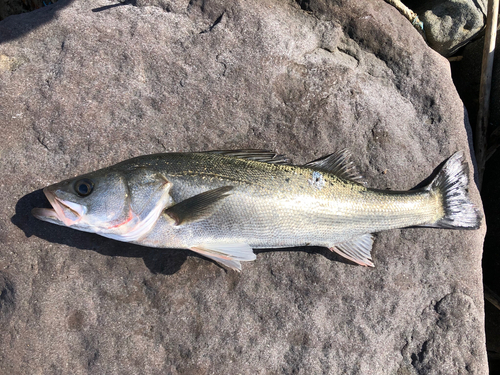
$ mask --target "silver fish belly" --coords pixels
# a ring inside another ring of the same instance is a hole
[[[240,262],[256,259],[252,249],[306,246],[324,246],[361,265],[373,266],[370,252],[373,241],[371,233],[410,226],[473,229],[480,227],[481,216],[468,197],[468,168],[462,152],[454,154],[430,184],[419,190],[398,192],[370,189],[359,183],[359,177],[346,151],[341,151],[302,166],[288,165],[285,159],[269,152],[244,150],[222,152],[161,154],[138,157],[101,170],[47,187],[45,191],[55,210],[35,209],[33,213],[39,219],[85,231],[94,232],[110,238],[153,247],[190,249],[233,269],[241,270]]]

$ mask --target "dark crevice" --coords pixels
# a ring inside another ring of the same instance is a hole
[[[200,32],[200,34],[206,33],[212,31],[213,28],[220,23],[225,13],[224,11],[212,24],[210,27]]]
[[[420,374],[421,367],[425,359],[425,355],[428,349],[428,341],[425,341],[422,345],[422,346],[418,353],[412,353],[411,357],[412,361],[412,365]]]
[[[329,53],[333,53],[334,51],[331,49],[327,47],[321,46],[323,47],[318,47],[321,49]]]
[[[301,7],[302,10],[310,12],[312,11],[310,5],[310,0],[296,0],[297,4]]]
[[[205,12],[205,0],[190,0],[190,1],[187,8],[188,11],[195,7],[199,8],[202,12]]]
[[[7,276],[0,273],[0,327],[5,324],[6,324],[13,314],[15,309],[15,294],[16,294],[13,283],[7,277]]]
[[[92,12],[99,12],[107,10],[115,7],[127,5],[131,5],[137,7],[154,6],[160,8],[166,12],[172,12],[173,10],[171,6],[167,4],[162,4],[162,2],[157,1],[123,0],[119,0],[119,2],[115,4],[108,5],[97,8],[92,9]]]
[[[127,5],[131,5],[136,6],[136,0],[124,0],[126,1],[119,2],[115,4],[108,5],[97,8],[93,8],[92,11],[93,12],[99,12],[107,10],[115,7]]]

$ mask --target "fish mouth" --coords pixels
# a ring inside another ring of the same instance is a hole
[[[33,216],[41,220],[65,226],[70,226],[80,222],[86,211],[86,207],[82,205],[59,198],[52,192],[47,187],[42,190],[52,206],[52,209],[48,208],[34,208],[32,211]]]

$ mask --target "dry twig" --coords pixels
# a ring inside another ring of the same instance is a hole
[[[419,20],[418,15],[410,9],[399,0],[384,0],[388,3],[393,6],[403,15],[408,19],[421,35],[424,39],[425,40],[426,39],[424,29],[423,23]]]
[[[479,108],[474,141],[476,158],[478,169],[478,187],[481,189],[486,161],[488,156],[491,156],[491,150],[488,150],[487,134],[489,118],[489,108],[492,72],[496,39],[499,4],[499,0],[488,0],[488,6],[487,23],[486,27],[485,42],[483,52],[482,71],[481,76],[479,102]]]

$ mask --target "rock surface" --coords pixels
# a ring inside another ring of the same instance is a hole
[[[217,374],[339,373],[364,374],[487,374],[480,256],[485,228],[474,232],[421,229],[394,230],[377,235],[373,253],[376,268],[370,269],[348,264],[325,249],[313,248],[259,252],[256,262],[244,264],[243,273],[226,272],[217,265],[188,251],[148,249],[37,221],[29,214],[32,208],[48,204],[39,189],[51,183],[145,153],[240,148],[272,148],[301,164],[343,147],[349,147],[372,188],[410,189],[422,181],[455,150],[468,149],[467,119],[452,82],[447,61],[428,48],[413,27],[393,8],[382,1],[351,2],[347,1],[139,1],[115,7],[106,0],[64,1],[28,14],[9,17],[0,23],[0,119],[2,124],[0,176],[0,373]],[[480,206],[478,191],[472,183],[471,194]]]

